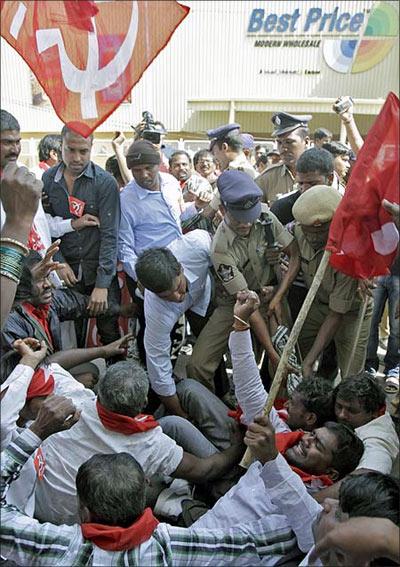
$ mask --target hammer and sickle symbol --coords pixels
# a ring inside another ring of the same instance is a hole
[[[77,68],[68,57],[61,32],[59,28],[41,29],[36,31],[36,37],[38,52],[41,53],[57,44],[60,58],[62,76],[66,87],[70,91],[81,95],[80,101],[82,118],[87,119],[98,118],[98,112],[96,102],[96,93],[110,86],[123,74],[131,59],[136,40],[138,28],[138,7],[137,2],[133,0],[130,24],[124,40],[115,56],[103,67],[99,69],[99,49],[95,21],[92,17],[94,32],[88,32],[88,53],[86,69],[82,70]]]

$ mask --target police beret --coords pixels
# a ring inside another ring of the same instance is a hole
[[[217,128],[213,129],[207,131],[207,135],[209,139],[215,141],[224,139],[230,136],[238,135],[240,131],[240,124],[234,123],[223,125]]]
[[[243,143],[243,148],[246,149],[250,150],[254,148],[255,144],[254,142],[254,138],[251,134],[247,133],[244,133],[240,135]]]
[[[218,177],[217,184],[222,203],[234,218],[240,222],[251,223],[255,221],[261,214],[261,205],[260,200],[262,196],[262,192],[249,175],[241,171],[235,170],[226,170]]]
[[[280,112],[274,114],[271,119],[274,126],[274,130],[271,136],[278,136],[283,134],[288,133],[300,127],[308,127],[308,122],[312,119],[312,115],[292,115],[284,112]]]
[[[275,155],[280,156],[280,154],[279,150],[275,149],[271,149],[273,150],[268,151],[266,155],[269,156]]]
[[[316,185],[303,193],[297,200],[293,206],[292,211],[293,216],[300,224],[308,226],[315,226],[327,222],[331,220],[341,200],[341,196],[339,192],[332,187],[324,185]]]

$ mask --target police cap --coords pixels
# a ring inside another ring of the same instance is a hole
[[[262,192],[259,188],[249,176],[249,175],[241,171],[235,170],[226,170],[218,178],[217,185],[223,205],[238,222],[251,223],[255,221],[261,215],[261,205],[260,200],[262,196]]]
[[[307,226],[317,226],[324,223],[329,222],[332,218],[341,200],[341,196],[339,192],[332,187],[324,185],[316,185],[303,193],[297,200],[293,206],[292,213],[295,219],[301,224]]]
[[[215,142],[224,140],[229,137],[239,135],[240,131],[240,124],[234,123],[223,125],[217,128],[213,129],[207,131],[207,137],[211,140],[210,151],[215,143]]]
[[[290,132],[300,127],[308,127],[308,122],[312,119],[312,115],[292,115],[284,112],[280,112],[274,114],[271,119],[274,126],[274,130],[271,136],[279,136]]]

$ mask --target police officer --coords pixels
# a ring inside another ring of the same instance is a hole
[[[200,381],[212,389],[213,376],[227,347],[229,334],[232,329],[233,311],[237,292],[244,290],[253,290],[260,294],[264,293],[266,286],[273,294],[264,317],[259,310],[251,316],[251,326],[258,341],[265,350],[273,366],[277,365],[279,358],[272,344],[266,320],[268,316],[275,315],[279,322],[282,318],[281,305],[291,283],[297,274],[300,263],[298,248],[292,236],[268,209],[267,205],[260,203],[262,193],[255,183],[244,172],[232,170],[223,172],[218,179],[217,184],[221,197],[224,219],[217,230],[212,243],[211,256],[216,276],[216,308],[197,340],[195,352],[189,363],[187,375]],[[288,271],[279,283],[274,269],[266,260],[266,248],[280,244],[290,259]]]
[[[299,344],[303,357],[303,376],[308,377],[312,375],[314,363],[333,337],[335,344],[342,379],[360,373],[364,367],[372,313],[372,302],[369,301],[354,355],[351,360],[353,344],[359,320],[358,317],[361,300],[357,293],[358,281],[337,271],[328,264],[323,280],[308,314],[299,338]],[[336,189],[323,185],[318,185],[309,189],[299,197],[293,207],[293,214],[296,221],[294,232],[300,251],[301,265],[304,281],[309,289],[322,257],[327,242],[330,224],[335,211],[342,197]]]
[[[210,140],[210,150],[219,163],[221,171],[230,170],[236,170],[245,172],[253,180],[256,176],[256,172],[252,165],[247,158],[243,150],[248,134],[243,139],[243,134],[240,134],[240,125],[236,123],[231,123],[206,132]],[[218,210],[221,203],[218,191],[214,196],[206,212],[205,216],[213,217]]]
[[[236,123],[232,123],[207,131],[207,135],[211,141],[210,144],[210,150],[219,163],[221,171],[234,169],[247,173],[254,180],[256,173],[243,151],[244,143],[248,140],[240,134],[240,125]]]
[[[279,151],[282,162],[267,169],[255,180],[257,184],[263,192],[263,201],[271,205],[276,199],[278,194],[286,194],[292,191],[295,179],[295,168],[297,160],[304,151],[308,148],[310,141],[310,134],[308,126],[308,122],[313,118],[309,115],[296,116],[284,112],[280,112],[272,115],[272,122],[274,126],[273,137],[276,137],[277,147]]]

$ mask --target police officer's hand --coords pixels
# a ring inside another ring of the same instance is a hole
[[[247,290],[237,292],[237,299],[234,308],[234,315],[235,315],[247,323],[252,313],[253,313],[259,308],[260,304],[260,300],[256,292]]]
[[[69,287],[73,287],[78,281],[71,267],[67,263],[63,263],[57,270],[57,273],[59,277],[64,283],[65,285]]]
[[[267,262],[271,265],[276,265],[279,263],[281,254],[282,247],[279,243],[278,245],[265,248],[264,255]]]

